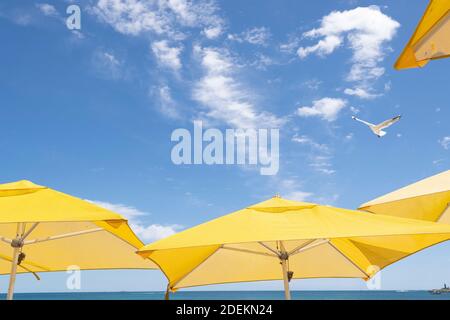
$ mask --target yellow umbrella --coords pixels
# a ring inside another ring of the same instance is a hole
[[[7,297],[12,300],[16,275],[17,273],[32,272],[35,276],[37,272],[64,271],[70,266],[75,265],[81,269],[140,269],[157,268],[152,262],[141,258],[135,254],[135,250],[143,245],[129,227],[126,220],[120,215],[69,195],[26,181],[21,181],[0,185],[0,274],[10,274],[10,280]]]
[[[396,70],[411,68],[421,67],[428,63],[430,60],[444,58],[450,55],[450,0],[431,0],[426,10],[413,35],[395,64]]]
[[[449,170],[417,182],[395,191],[380,197],[361,205],[359,209],[375,213],[393,215],[401,217],[425,220],[441,222],[450,224],[450,170]]]
[[[290,278],[359,278],[368,279],[380,269],[415,252],[450,238],[450,225],[372,214],[309,203],[291,201],[274,196],[274,198],[197,226],[143,247],[137,252],[142,256],[150,259],[158,265],[169,280],[167,292],[187,287],[224,283],[283,279],[286,298],[290,300],[289,283]]]

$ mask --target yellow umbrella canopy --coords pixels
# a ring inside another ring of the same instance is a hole
[[[426,10],[413,35],[395,64],[396,70],[411,68],[421,67],[428,63],[430,60],[444,58],[450,55],[450,0],[431,0]]]
[[[412,184],[370,201],[361,205],[359,209],[375,213],[393,215],[401,217],[441,222],[450,224],[450,170],[446,171]]]
[[[11,274],[11,279],[7,297],[12,299],[15,277],[16,273],[32,272],[36,273],[52,271],[65,271],[70,266],[74,265],[82,269],[141,269],[158,268],[152,262],[144,259],[135,254],[136,249],[143,245],[127,224],[126,220],[120,215],[82,200],[46,187],[37,185],[29,181],[21,181],[0,185],[0,274]]]
[[[310,203],[291,201],[274,196],[274,198],[210,221],[148,245],[138,250],[139,254],[154,261],[161,269],[169,280],[168,291],[174,291],[179,288],[224,283],[284,279],[286,298],[289,299],[288,281],[292,278],[357,278],[368,279],[378,270],[394,262],[420,250],[450,238],[450,226],[446,225],[387,216],[337,208]]]

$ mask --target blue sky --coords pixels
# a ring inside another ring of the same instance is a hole
[[[434,61],[422,70],[394,71],[392,66],[414,29],[426,6],[426,1],[413,0],[379,1],[217,1],[149,1],[102,0],[98,1],[2,1],[0,5],[0,37],[4,41],[0,53],[1,146],[2,150],[0,181],[5,182],[26,179],[87,199],[96,201],[129,217],[139,235],[146,242],[266,199],[277,193],[289,198],[352,208],[377,196],[430,175],[446,170],[449,166],[450,133],[444,120],[449,117],[448,98],[448,60]],[[170,156],[172,131],[178,128],[192,129],[192,121],[198,119],[218,129],[241,127],[280,127],[280,170],[276,176],[263,176],[252,166],[173,165]],[[382,289],[411,289],[435,287],[450,279],[448,251],[450,244],[441,244],[383,270]],[[83,272],[83,290],[161,290],[165,287],[163,275],[156,271]],[[46,274],[40,283],[27,276],[20,276],[16,291],[65,291],[66,274]],[[365,289],[362,280],[294,280],[293,289]],[[379,140],[367,128],[351,119],[354,114],[368,121],[377,123],[399,114],[403,116],[401,121],[388,129],[388,135]],[[81,31],[69,31],[65,24],[66,8],[72,3],[81,6]],[[211,286],[216,289],[281,289],[279,282]],[[0,277],[0,288],[5,288],[7,279]]]

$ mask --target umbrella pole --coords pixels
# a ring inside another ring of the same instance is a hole
[[[18,223],[17,226],[16,238],[11,242],[11,246],[13,249],[13,256],[11,262],[12,263],[11,268],[9,285],[8,287],[7,300],[13,300],[14,291],[14,287],[16,279],[17,270],[20,251],[22,246],[23,246],[23,238],[22,238],[24,233],[25,225],[24,223]]]
[[[16,280],[16,276],[18,261],[19,252],[20,248],[14,248],[13,250],[12,265],[11,269],[10,278],[7,296],[7,300],[11,300],[13,299],[15,280]]]
[[[289,286],[288,273],[286,260],[282,259],[281,262],[283,274],[283,278],[285,295],[285,299],[287,300],[291,300],[291,296]]]
[[[169,284],[166,289],[166,291],[164,297],[165,300],[169,300],[170,296],[170,291]]]
[[[280,257],[283,275],[284,288],[285,294],[285,299],[287,300],[291,300],[291,296],[289,286],[288,270],[287,265],[288,254],[285,249],[284,245],[282,241],[279,242],[280,246],[280,250],[281,252]]]

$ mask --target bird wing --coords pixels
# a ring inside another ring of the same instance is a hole
[[[401,116],[397,116],[388,120],[384,121],[376,126],[377,128],[381,130],[386,128],[392,125],[400,120]]]
[[[370,127],[374,127],[375,125],[366,121],[360,119],[355,117],[353,117],[353,119],[366,125]]]

